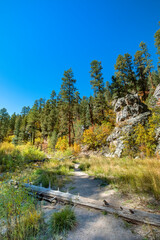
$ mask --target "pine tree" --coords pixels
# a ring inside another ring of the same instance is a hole
[[[91,121],[89,107],[89,100],[88,98],[84,96],[81,101],[80,106],[80,116],[82,127],[82,129],[86,129],[91,125]]]
[[[21,111],[21,116],[23,117],[27,115],[28,115],[29,111],[30,111],[30,107],[28,106],[29,107],[24,106]]]
[[[155,34],[154,36],[155,38],[155,45],[157,49],[157,54],[159,55],[158,58],[159,60],[158,65],[159,77],[160,75],[160,29],[158,29]],[[160,21],[159,24],[160,26]]]
[[[105,99],[106,103],[110,102],[111,100],[111,96],[110,85],[108,81],[106,81],[105,94]]]
[[[18,144],[20,141],[20,130],[21,122],[22,118],[21,120],[21,115],[17,115],[15,123],[14,134],[15,136],[13,140],[14,144]]]
[[[112,97],[114,98],[118,98],[122,97],[126,95],[126,91],[123,85],[122,84],[121,80],[117,77],[116,76],[112,76],[112,82],[110,86],[109,86],[111,93]]]
[[[3,140],[7,135],[9,128],[9,123],[10,117],[6,109],[5,108],[1,108],[3,109],[0,109],[0,142],[4,141]]]
[[[34,144],[36,135],[36,132],[40,130],[40,120],[39,111],[38,106],[39,108],[38,101],[36,100],[28,115],[28,117],[27,130],[30,136],[30,141],[31,139],[32,144]]]
[[[69,145],[70,147],[72,142],[71,135],[71,130],[75,130],[73,128],[73,113],[75,102],[75,94],[76,90],[75,85],[76,81],[74,78],[73,73],[71,68],[66,71],[64,71],[64,76],[62,79],[62,83],[60,92],[59,97],[59,101],[61,109],[63,116],[61,116],[63,119],[66,118],[68,127],[68,129]]]
[[[51,94],[51,98],[48,100],[47,101],[44,108],[43,109],[41,113],[41,124],[42,134],[44,139],[47,139],[48,136],[51,136],[53,131],[55,130],[57,122],[57,117],[56,100],[56,94],[54,90],[53,90]]]
[[[137,92],[137,82],[133,67],[132,56],[130,54],[126,53],[125,55],[124,53],[124,59],[125,67],[124,71],[126,80],[128,85],[128,88],[129,92],[133,92],[131,91]]]
[[[9,126],[9,134],[12,135],[14,134],[15,123],[16,119],[16,115],[14,112],[11,116]]]
[[[29,137],[29,132],[27,130],[28,119],[28,115],[20,117],[23,118],[21,120],[20,131],[19,138],[20,142],[27,142]]]
[[[94,93],[94,113],[93,111],[94,116],[94,120],[99,123],[104,120],[105,114],[104,116],[104,111],[106,106],[105,97],[104,95],[105,91],[104,83],[102,75],[103,75],[101,71],[102,71],[103,67],[102,69],[101,60],[99,63],[97,60],[93,60],[91,63],[91,69],[90,73],[91,77],[92,80],[90,82],[92,86]]]
[[[132,91],[137,92],[136,78],[135,75],[133,68],[132,58],[130,54],[127,53],[123,55],[125,56],[119,55],[118,57],[115,66],[115,72],[116,80],[119,86],[120,84],[121,88],[123,88],[124,95],[125,95],[132,92]]]
[[[150,58],[150,53],[149,55],[148,50],[146,44],[143,42],[141,42],[139,46],[140,46],[141,50],[138,50],[135,55],[134,61],[136,69],[138,81],[138,86],[139,90],[143,92],[143,99],[146,100],[148,88],[148,82],[151,68],[153,67],[152,64],[152,60]]]

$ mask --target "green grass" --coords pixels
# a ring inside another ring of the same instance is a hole
[[[57,234],[66,233],[73,228],[76,224],[76,217],[74,212],[71,208],[70,206],[67,206],[59,212],[54,213],[51,217],[50,222],[50,227],[53,233]]]

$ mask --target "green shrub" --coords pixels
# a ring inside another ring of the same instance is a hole
[[[26,147],[22,148],[22,156],[24,157],[25,161],[36,160],[43,160],[45,157],[45,153],[37,149],[33,146],[24,146]]]
[[[90,167],[90,163],[81,163],[79,167],[82,171],[88,170]]]
[[[70,208],[72,207],[67,206],[59,212],[54,213],[51,217],[50,222],[50,226],[53,232],[58,234],[63,233],[65,233],[73,228],[76,224],[76,217],[74,211]]]
[[[30,239],[30,237],[35,237],[41,229],[40,225],[43,223],[41,211],[37,210],[35,199],[34,199],[29,196],[27,191],[21,186],[15,186],[8,184],[1,184],[0,193],[0,200],[1,198],[0,207],[0,218],[3,223],[4,221],[4,227],[6,228],[6,232],[3,237],[6,239],[15,240],[19,240]]]

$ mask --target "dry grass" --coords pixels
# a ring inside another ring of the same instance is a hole
[[[89,174],[105,179],[109,182],[117,185],[122,191],[126,192],[130,191],[152,194],[154,195],[156,199],[160,199],[160,160],[156,158],[135,159],[127,158],[117,159],[119,158],[109,158],[93,156],[88,159],[83,159],[85,158],[80,159],[80,163],[90,167],[86,169]]]

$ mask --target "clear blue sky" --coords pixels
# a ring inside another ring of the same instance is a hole
[[[18,114],[23,106],[32,106],[35,100],[41,97],[48,99],[53,88],[58,93],[60,88],[64,70],[72,67],[77,83],[77,87],[81,94],[81,96],[86,95],[88,96],[92,94],[90,83],[90,62],[95,59],[101,61],[103,66],[104,81],[110,81],[111,77],[114,73],[114,66],[118,54],[123,54],[127,52],[134,56],[141,41],[146,42],[156,66],[157,60],[156,49],[154,46],[154,34],[159,28],[158,23],[160,20],[160,0],[59,0],[0,0],[0,108],[5,107],[11,115],[15,110]]]

